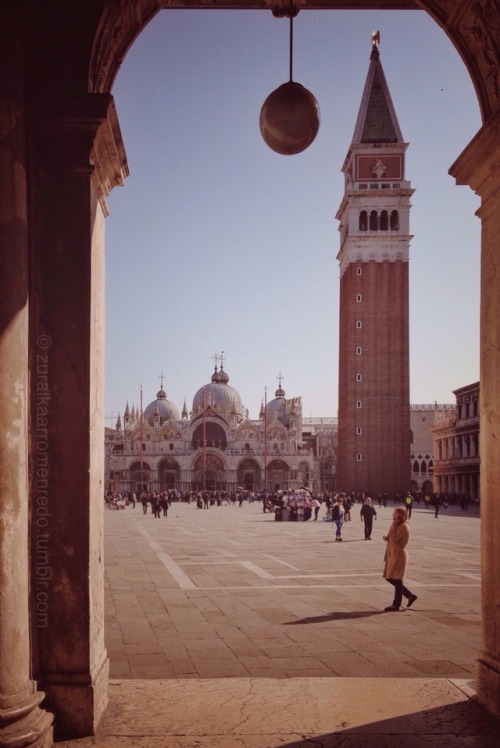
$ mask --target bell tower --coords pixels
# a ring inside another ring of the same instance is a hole
[[[345,191],[336,217],[339,221],[340,249],[337,258],[340,265],[339,398],[338,488],[343,492],[391,493],[408,490],[410,475],[409,344],[409,219],[412,187],[405,177],[405,154],[408,144],[404,142],[382,67],[378,47],[381,35],[374,31],[368,73],[352,141],[342,168],[345,178]]]

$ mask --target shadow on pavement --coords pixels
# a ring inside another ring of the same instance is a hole
[[[325,614],[320,616],[308,617],[294,621],[286,622],[282,625],[293,625],[317,623],[338,620],[343,620],[370,617],[376,615],[384,614],[384,611],[380,610],[381,611],[363,611],[341,612],[333,612],[329,614]]]
[[[269,744],[281,748],[340,748],[400,748],[403,743],[406,748],[435,748],[453,746],[457,748],[465,748],[469,746],[480,746],[480,748],[498,748],[498,733],[500,724],[472,699],[466,702],[455,703],[435,708],[412,712],[399,717],[358,725],[352,728],[340,729],[328,734],[305,736],[301,739],[286,743],[281,742]]]

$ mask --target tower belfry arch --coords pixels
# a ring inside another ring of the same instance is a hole
[[[58,735],[67,738],[93,734],[107,704],[108,661],[104,643],[103,602],[103,354],[104,280],[103,253],[107,194],[127,177],[128,168],[111,90],[118,69],[130,45],[155,14],[165,8],[283,10],[282,0],[173,0],[126,0],[120,2],[56,0],[33,7],[27,0],[7,0],[0,5],[0,181],[2,188],[0,219],[0,478],[2,501],[0,505],[0,746],[51,746],[53,714]],[[478,659],[477,682],[478,701],[500,718],[500,591],[493,573],[500,565],[500,501],[500,448],[497,436],[500,429],[500,276],[496,272],[500,259],[500,13],[496,0],[351,0],[301,0],[301,11],[328,9],[395,9],[428,12],[447,34],[464,61],[476,90],[483,125],[449,170],[459,184],[469,185],[481,198],[481,348],[482,644]],[[42,691],[48,695],[41,709]]]

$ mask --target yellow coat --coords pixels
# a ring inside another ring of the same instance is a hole
[[[410,534],[409,525],[407,521],[399,525],[391,524],[388,533],[388,538],[384,560],[384,569],[383,576],[387,579],[403,579],[404,577],[408,558],[406,547],[408,543]]]

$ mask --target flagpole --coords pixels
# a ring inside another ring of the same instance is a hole
[[[140,475],[141,485],[140,492],[144,491],[143,464],[143,415],[142,410],[143,406],[142,397],[143,396],[142,389],[142,383],[140,386]]]
[[[264,489],[267,493],[267,386],[265,386],[264,405]]]
[[[202,457],[203,471],[203,491],[206,492],[206,409],[205,388],[204,386],[203,393],[203,447]]]

